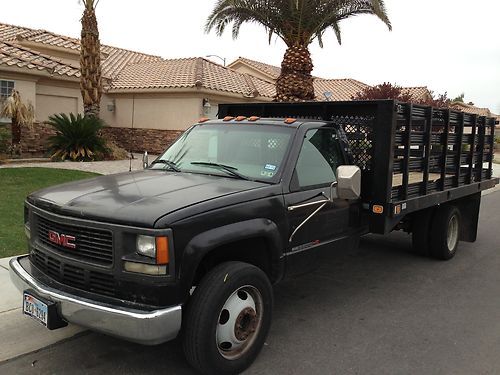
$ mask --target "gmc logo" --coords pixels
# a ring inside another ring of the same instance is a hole
[[[50,230],[48,232],[48,237],[49,241],[53,243],[67,248],[73,249],[77,248],[74,242],[77,239],[73,236],[64,234],[60,234],[54,231]]]

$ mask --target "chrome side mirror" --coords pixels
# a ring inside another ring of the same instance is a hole
[[[149,165],[148,157],[148,153],[146,150],[143,155],[142,160],[143,169],[146,169]]]
[[[337,181],[336,185],[338,198],[343,199],[352,200],[359,199],[361,192],[361,171],[358,166],[350,165],[344,165],[337,168]],[[332,188],[333,190],[333,183]]]

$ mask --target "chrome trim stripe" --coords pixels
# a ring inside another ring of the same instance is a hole
[[[31,289],[41,296],[59,304],[59,311],[64,319],[71,323],[83,326],[90,329],[138,343],[149,345],[155,345],[175,338],[180,330],[182,318],[182,307],[179,305],[160,310],[148,311],[115,307],[111,305],[99,304],[87,299],[81,299],[74,296],[43,285],[35,279],[23,268],[19,262],[23,257],[13,258],[9,263],[11,280],[21,292],[26,289]]]

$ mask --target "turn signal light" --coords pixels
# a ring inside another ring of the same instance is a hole
[[[169,252],[168,241],[167,237],[156,237],[156,264],[160,265],[164,265],[169,263]]]

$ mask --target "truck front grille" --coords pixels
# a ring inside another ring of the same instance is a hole
[[[37,215],[37,229],[38,241],[45,246],[63,253],[72,258],[87,261],[101,265],[111,265],[113,262],[113,237],[111,232],[107,230],[88,228],[81,226],[68,225],[53,221],[39,215]],[[69,248],[49,240],[49,231],[53,231],[60,235],[72,236],[76,239],[74,240],[75,248]]]
[[[63,261],[46,254],[37,249],[33,249],[31,253],[31,261],[38,269],[51,278],[63,284],[68,286],[102,295],[115,296],[115,281],[113,275],[84,269],[73,265],[68,264]]]

